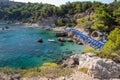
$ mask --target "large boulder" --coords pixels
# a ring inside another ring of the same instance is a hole
[[[13,80],[20,80],[21,76],[21,74],[14,74],[12,77]]]
[[[68,38],[67,41],[69,42],[73,42],[73,39],[72,38]]]
[[[80,57],[79,55],[79,64],[78,68],[88,68],[88,74],[93,77],[96,78],[108,78],[106,79],[111,78],[120,78],[120,64],[115,63],[115,62],[110,59],[103,59],[96,56],[95,54],[90,53],[86,54],[88,53],[84,54],[83,53]]]
[[[69,68],[73,67],[77,67],[78,64],[79,66],[79,55],[74,55],[69,58],[65,60],[63,60],[63,64],[61,64],[65,67],[69,67]]]
[[[88,74],[95,78],[120,78],[120,65],[116,64],[116,63],[109,59],[98,59],[92,62],[92,65],[89,66],[89,69]]]
[[[81,42],[77,42],[78,45],[85,45]]]
[[[9,29],[9,27],[7,26],[5,26],[5,29]]]
[[[59,36],[58,41],[62,42],[66,42],[66,39],[62,37],[60,37]]]
[[[64,46],[64,43],[62,42],[61,41],[60,46]]]
[[[57,32],[56,35],[56,37],[66,37],[67,36],[67,32]]]
[[[21,74],[17,74],[16,72],[16,74],[6,73],[0,72],[0,80],[21,80]]]
[[[72,51],[68,50],[66,50],[65,53],[68,54],[72,54]]]
[[[39,38],[38,41],[39,43],[43,43],[43,39],[41,38]]]

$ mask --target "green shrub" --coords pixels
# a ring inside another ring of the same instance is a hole
[[[59,66],[55,63],[45,63],[41,66],[44,67],[56,67]]]
[[[8,73],[12,74],[19,73],[23,76],[21,77],[29,77],[27,78],[31,77],[35,77],[39,76],[46,77],[57,77],[64,76],[71,73],[72,71],[72,69],[70,68],[65,68],[60,65],[58,65],[55,63],[44,63],[43,66],[29,69],[26,69],[16,70],[9,68],[1,68],[0,71],[6,73],[7,74]]]
[[[98,30],[103,31],[108,30],[108,26],[106,26],[102,23],[95,23],[91,28],[95,30]]]
[[[114,60],[115,62],[120,61],[120,59],[119,55],[118,55],[115,53],[108,53],[102,52],[96,55],[99,56],[101,58],[106,58]]]
[[[91,27],[92,23],[91,21],[86,18],[82,18],[78,20],[80,21],[78,23],[81,28],[86,29],[90,27]]]
[[[59,26],[65,26],[65,23],[61,21],[59,21],[54,23],[56,24],[54,25]]]
[[[65,25],[67,26],[65,27],[73,27],[77,25],[74,23],[69,23]]]
[[[15,70],[8,67],[3,67],[5,68],[0,68],[0,72],[13,74],[15,73]]]
[[[108,54],[112,53],[116,53],[120,55],[120,29],[119,28],[115,28],[110,34],[108,37],[108,40],[103,48],[103,50],[102,51],[106,53],[110,53]]]
[[[115,28],[110,34],[108,37],[108,40],[102,50],[102,54],[100,54],[100,56],[109,58],[115,60],[115,61],[120,60],[119,57],[120,59],[119,55],[120,57],[120,29],[119,28]]]
[[[88,48],[83,52],[88,53],[86,52],[96,53],[96,54],[100,51],[93,49],[95,48]]]
[[[88,70],[88,68],[81,68],[78,70],[84,73],[87,74]]]

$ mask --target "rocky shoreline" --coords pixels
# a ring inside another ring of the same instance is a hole
[[[103,59],[98,57],[96,54],[92,53],[84,53],[86,54],[78,55],[74,55],[67,59],[63,61],[63,65],[66,67],[71,67],[69,68],[76,67],[76,65],[78,69],[87,68],[88,70],[87,74],[93,78],[102,79],[109,79],[118,78],[116,79],[120,80],[120,64],[113,61],[114,60],[108,59],[103,58],[105,59]],[[67,33],[67,36],[72,38],[71,39],[72,41],[76,41],[79,45],[79,42],[82,43],[86,44],[83,42],[85,41],[82,41],[76,37],[75,37],[73,33],[75,33],[74,32],[70,33]],[[63,28],[64,31],[61,32],[65,32],[65,29]]]
[[[115,63],[113,60],[109,59],[103,59],[98,57],[93,53],[84,53],[82,54],[74,55],[65,60],[63,60],[62,65],[67,68],[72,68],[73,70],[73,72],[71,74],[62,76],[57,78],[55,77],[49,78],[40,76],[36,77],[29,78],[25,77],[27,78],[20,76],[22,75],[18,73],[14,74],[10,74],[8,73],[6,74],[1,72],[0,75],[0,80],[120,80],[120,64]],[[87,69],[87,71],[85,74],[84,71],[81,69]]]
[[[65,65],[67,67],[74,67],[74,66],[78,68],[79,69],[86,68],[88,69],[87,74],[93,78],[104,79],[111,79],[116,78],[120,80],[120,64],[117,63],[110,59],[101,58],[97,57],[94,53],[84,53],[80,55],[74,55],[69,58],[68,59],[63,61],[63,65]]]
[[[51,30],[56,31],[56,37],[58,37],[58,41],[64,42],[68,41],[69,42],[76,42],[76,44],[81,45],[85,45],[83,44],[89,45],[87,44],[83,41],[83,40],[78,37],[77,38],[74,34],[74,32],[67,32],[66,29],[68,28],[64,27],[54,27],[56,28],[51,28]],[[66,40],[66,38],[67,38],[67,39]]]
[[[69,74],[71,75],[66,75],[56,78],[57,77],[52,78],[42,77],[41,76],[29,78],[23,78],[20,73],[13,74],[0,72],[0,80],[120,80],[120,64],[117,63],[110,59],[105,59],[105,58],[103,59],[98,57],[93,53],[85,53],[81,54],[73,55],[68,58],[64,60],[63,60],[61,65],[65,67],[66,68],[70,68],[74,69],[73,73]],[[53,30],[57,32],[56,35],[57,36],[59,41],[63,42],[66,41],[66,40],[63,39],[65,38],[60,38],[66,36],[70,37],[72,38],[68,38],[67,41],[69,41],[71,42],[75,40],[76,41],[80,42],[74,35],[73,37],[73,33],[71,33],[67,34],[65,31],[65,27],[57,27],[55,28],[51,28],[51,30]],[[86,75],[83,70],[85,69],[86,71]],[[41,40],[38,42],[42,42]]]

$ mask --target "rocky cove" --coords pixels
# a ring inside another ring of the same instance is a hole
[[[103,59],[98,57],[93,53],[84,53],[80,55],[74,55],[72,56],[68,59],[63,61],[63,64],[67,67],[73,67],[77,66],[78,69],[81,69],[86,68],[87,70],[87,74],[92,77],[94,78],[103,79],[110,79],[117,78],[119,80],[120,78],[120,64],[113,61],[109,59],[105,59],[105,58]]]
[[[31,3],[31,1],[27,3],[11,1],[9,0],[1,0],[0,3],[0,80],[120,80],[120,22],[120,0],[107,1],[101,0],[100,2],[95,0],[91,2],[91,0],[83,1],[78,1],[80,0],[74,2],[70,0],[70,1],[63,5],[59,0],[60,6],[55,5],[58,4],[58,0],[53,6],[54,1],[50,1],[51,3],[50,5],[48,1],[44,3],[45,0],[41,1],[41,3]],[[65,3],[67,0],[62,1]],[[23,0],[26,1],[28,0]]]
[[[81,80],[100,80],[98,79],[103,80],[103,79],[112,80],[119,80],[120,78],[120,64],[115,62],[110,59],[103,59],[98,57],[93,53],[85,53],[81,54],[75,54],[75,55],[73,54],[69,57],[65,58],[61,58],[63,59],[60,62],[62,63],[58,65],[62,65],[62,66],[61,70],[65,68],[65,69],[69,69],[73,71],[69,73],[66,73],[66,75],[62,75],[58,77],[55,77],[54,74],[48,77],[44,76],[35,76],[37,77],[32,76],[31,78],[25,77],[23,77],[23,73],[21,73],[22,71],[21,72],[16,70],[15,71],[10,69],[10,70],[6,68],[4,72],[4,70],[5,69],[1,70],[0,75],[0,80],[78,80],[76,79]],[[76,38],[74,38],[73,34],[69,34],[65,32],[64,31],[64,27],[62,27],[58,29],[57,28],[53,28],[54,31],[57,30],[61,31],[56,33],[54,33],[57,38],[55,39],[62,43],[58,44],[61,46],[67,45],[66,44],[66,42],[70,42],[70,44],[73,44],[74,41],[76,41]],[[67,49],[66,51],[65,49],[65,53],[70,54],[72,53],[71,50]],[[43,44],[47,41],[43,39],[45,38],[42,38],[43,40],[42,44]],[[56,70],[60,68],[56,68],[55,68]],[[28,71],[24,72],[27,73],[27,72]],[[37,37],[36,39],[38,39]],[[78,46],[80,46],[79,44]],[[49,52],[51,52],[50,50]],[[47,74],[46,72],[45,74]],[[67,37],[68,36],[70,37]],[[34,69],[33,70],[34,72]],[[39,72],[39,69],[38,70]],[[53,70],[54,72],[54,69]]]
[[[1,27],[0,34],[0,52],[1,56],[0,61],[0,67],[10,67],[18,69],[32,68],[33,67],[40,66],[45,62],[49,62],[47,61],[54,62],[58,61],[58,62],[64,58],[68,58],[67,57],[76,53],[80,53],[86,48],[85,45],[80,45],[82,46],[75,44],[77,43],[71,42],[70,41],[70,40],[65,41],[64,43],[60,41],[58,41],[58,39],[55,34],[56,33],[55,31],[51,31],[43,29],[40,27],[27,27],[23,25],[13,24],[0,24],[0,29]],[[43,42],[41,43],[38,42],[38,38],[39,39],[42,38],[43,40]],[[50,39],[55,40],[55,42],[53,42],[47,41]],[[6,27],[6,26],[10,28],[6,29],[3,30],[1,29]],[[65,53],[67,52],[68,54]],[[71,52],[72,50],[72,54]],[[61,46],[62,45],[64,46]]]

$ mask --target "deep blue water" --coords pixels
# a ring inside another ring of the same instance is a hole
[[[55,62],[63,59],[64,58],[69,56],[73,54],[80,54],[85,48],[86,47],[82,45],[78,45],[74,43],[66,42],[65,41],[65,46],[60,46],[60,42],[57,41],[57,39],[55,36],[55,32],[53,31],[47,31],[43,29],[37,28],[33,28],[17,25],[0,24],[0,27],[10,26],[9,30],[0,30],[0,67],[9,67],[17,69],[26,68],[31,68],[35,67],[40,66],[45,62]],[[50,42],[48,42],[48,39],[55,39],[57,42],[56,43]],[[43,43],[39,43],[36,41],[40,38],[43,38]],[[64,52],[69,50],[73,52],[72,54],[68,54]]]

